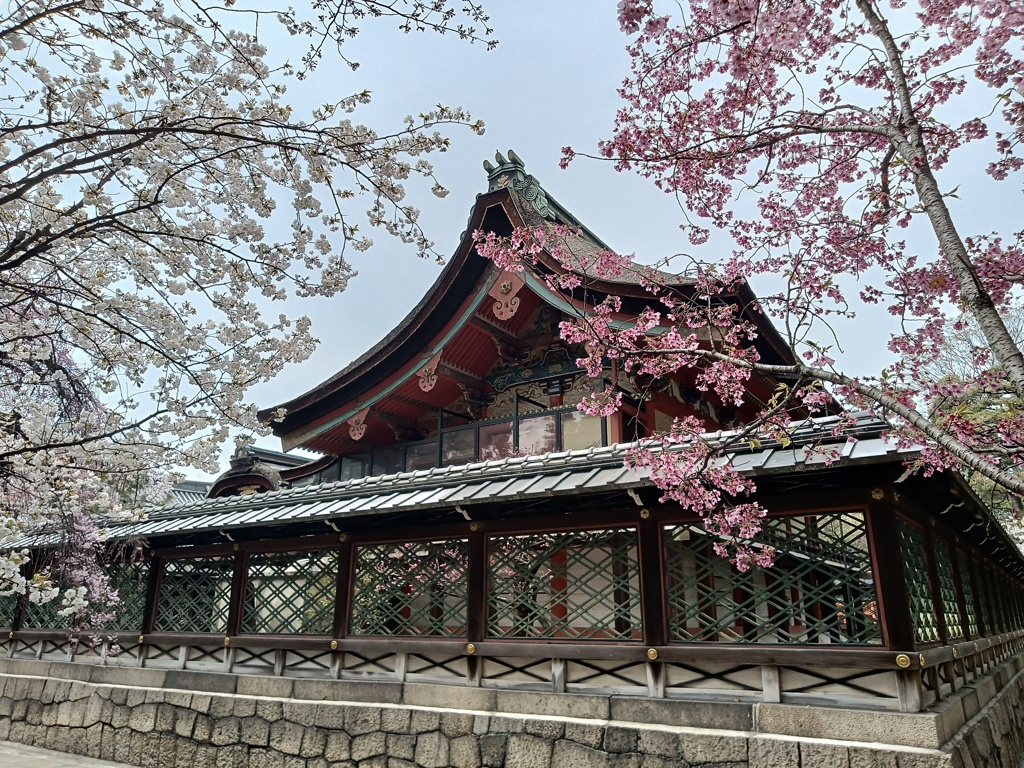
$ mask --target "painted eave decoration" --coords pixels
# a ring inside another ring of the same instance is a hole
[[[368,352],[334,376],[292,400],[261,411],[260,416],[282,440],[283,449],[301,448],[330,455],[342,455],[422,437],[426,415],[442,409],[473,419],[479,418],[496,394],[528,381],[579,380],[579,386],[588,386],[575,363],[577,354],[558,340],[557,321],[562,314],[583,312],[611,293],[624,298],[624,318],[643,309],[651,300],[636,274],[625,273],[617,282],[586,275],[583,297],[555,293],[529,271],[517,274],[500,269],[476,253],[473,234],[478,231],[507,235],[516,227],[547,228],[568,224],[580,233],[569,246],[582,257],[608,247],[543,189],[534,177],[526,174],[522,161],[511,150],[507,156],[496,154],[496,164],[486,163],[490,191],[478,196],[457,249],[427,294],[397,327]],[[758,347],[764,359],[783,364],[791,360],[791,352],[769,321],[755,308],[756,299],[747,285],[741,285],[732,298],[759,328]],[[675,289],[685,293],[693,288],[686,279],[664,276]],[[541,268],[562,269],[549,255],[541,254]],[[763,382],[762,391],[754,396],[770,397],[772,382]],[[273,420],[282,409],[284,419]]]

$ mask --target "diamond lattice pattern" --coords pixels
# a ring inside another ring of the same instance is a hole
[[[332,634],[337,579],[338,557],[336,550],[314,552],[255,553],[249,557],[246,593],[242,621],[242,631],[246,633],[277,633],[327,635]]]
[[[22,628],[70,628],[72,621],[72,617],[59,615],[59,611],[63,610],[62,599],[67,585],[57,583],[58,593],[56,597],[47,603],[40,603],[27,600],[22,623]]]
[[[493,537],[488,544],[489,615],[488,632],[491,637],[523,637],[640,640],[642,635],[636,529],[625,529]]]
[[[356,547],[350,632],[359,635],[464,636],[467,631],[467,599],[468,539],[440,541],[393,543]]]
[[[931,585],[928,576],[928,570],[925,552],[925,541],[923,531],[901,519],[899,523],[899,534],[912,621],[917,641],[924,643],[939,641],[939,631]]]
[[[963,552],[958,552],[958,563],[961,585],[962,583],[968,626],[968,631],[971,636],[978,634],[977,615],[977,609],[974,597],[974,591],[972,582],[970,576],[970,570],[967,556]]]
[[[149,569],[149,563],[113,563],[106,566],[107,573],[110,580],[111,587],[116,590],[121,600],[121,605],[117,610],[117,618],[107,625],[107,629],[122,631],[141,631],[143,626]]]
[[[939,592],[943,607],[943,612],[949,639],[963,638],[963,630],[959,610],[954,577],[954,565],[948,543],[941,541],[935,541],[935,548],[936,564],[939,578]]]
[[[187,560],[173,560],[165,562],[158,600],[155,630],[160,632],[226,633],[234,562],[233,557],[210,557]]]
[[[670,638],[678,642],[711,641],[745,643],[821,643],[880,644],[882,640],[877,611],[877,598],[864,516],[858,513],[766,519],[754,541],[756,546],[770,546],[776,550],[775,564],[771,569],[740,572],[712,549],[718,538],[696,526],[678,525],[665,528],[666,583]]]
[[[16,594],[11,594],[0,597],[0,627],[9,628],[13,628],[18,606],[20,595]]]

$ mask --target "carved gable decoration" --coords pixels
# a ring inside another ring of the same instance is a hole
[[[419,388],[424,392],[428,392],[432,390],[436,384],[438,379],[438,367],[441,357],[441,352],[438,352],[430,361],[417,372]]]
[[[498,320],[507,320],[513,317],[518,310],[521,302],[517,295],[525,284],[524,280],[516,273],[504,270],[487,294],[496,300],[492,310]]]
[[[366,429],[366,419],[370,409],[368,408],[349,418],[347,422],[349,426],[349,434],[352,439],[356,441],[360,440],[365,435]]]

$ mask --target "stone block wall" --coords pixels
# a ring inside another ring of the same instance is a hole
[[[29,661],[0,661],[0,738],[139,766],[161,768],[669,768],[1021,768],[1024,751],[1024,663],[1018,658],[932,713],[910,714],[888,713],[890,744],[878,743],[863,712],[778,705],[759,713],[757,704],[684,702],[609,696],[558,695],[442,686],[254,677],[197,672],[93,667],[88,665]]]

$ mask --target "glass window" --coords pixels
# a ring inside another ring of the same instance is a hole
[[[242,633],[275,633],[329,635],[333,628],[338,559],[336,550],[312,552],[254,553],[249,558],[245,601],[242,620]]]
[[[519,426],[519,452],[523,455],[541,455],[557,450],[556,433],[556,414],[548,414],[520,420]]]
[[[479,426],[479,457],[482,461],[506,458],[513,454],[512,426],[511,421]]]
[[[349,456],[344,456],[341,460],[340,480],[348,480],[367,476],[367,456],[363,455],[351,455]]]
[[[602,445],[602,421],[600,417],[586,415],[578,411],[570,411],[562,413],[562,450],[569,450],[583,449]]]
[[[404,461],[403,459],[404,449],[400,446],[373,450],[373,476],[391,474],[403,471],[404,467]]]
[[[171,560],[164,564],[164,572],[157,601],[157,617],[155,627],[156,632],[194,632],[224,634],[227,628],[234,564],[234,557],[207,557],[192,559]]]
[[[423,442],[412,444],[406,446],[406,456],[405,467],[406,471],[412,471],[422,469],[432,468],[436,466],[438,458],[437,451],[437,440],[431,440]]]
[[[338,480],[342,462],[340,459],[320,472],[320,482],[333,482]]]
[[[665,581],[670,639],[675,642],[882,644],[882,635],[866,520],[860,512],[764,519],[752,547],[772,547],[775,551],[775,564],[769,569],[752,569],[741,572],[713,548],[722,538],[693,525],[669,525],[664,528]]]
[[[442,451],[441,466],[465,464],[476,460],[475,437],[475,429],[471,427],[442,433]]]

